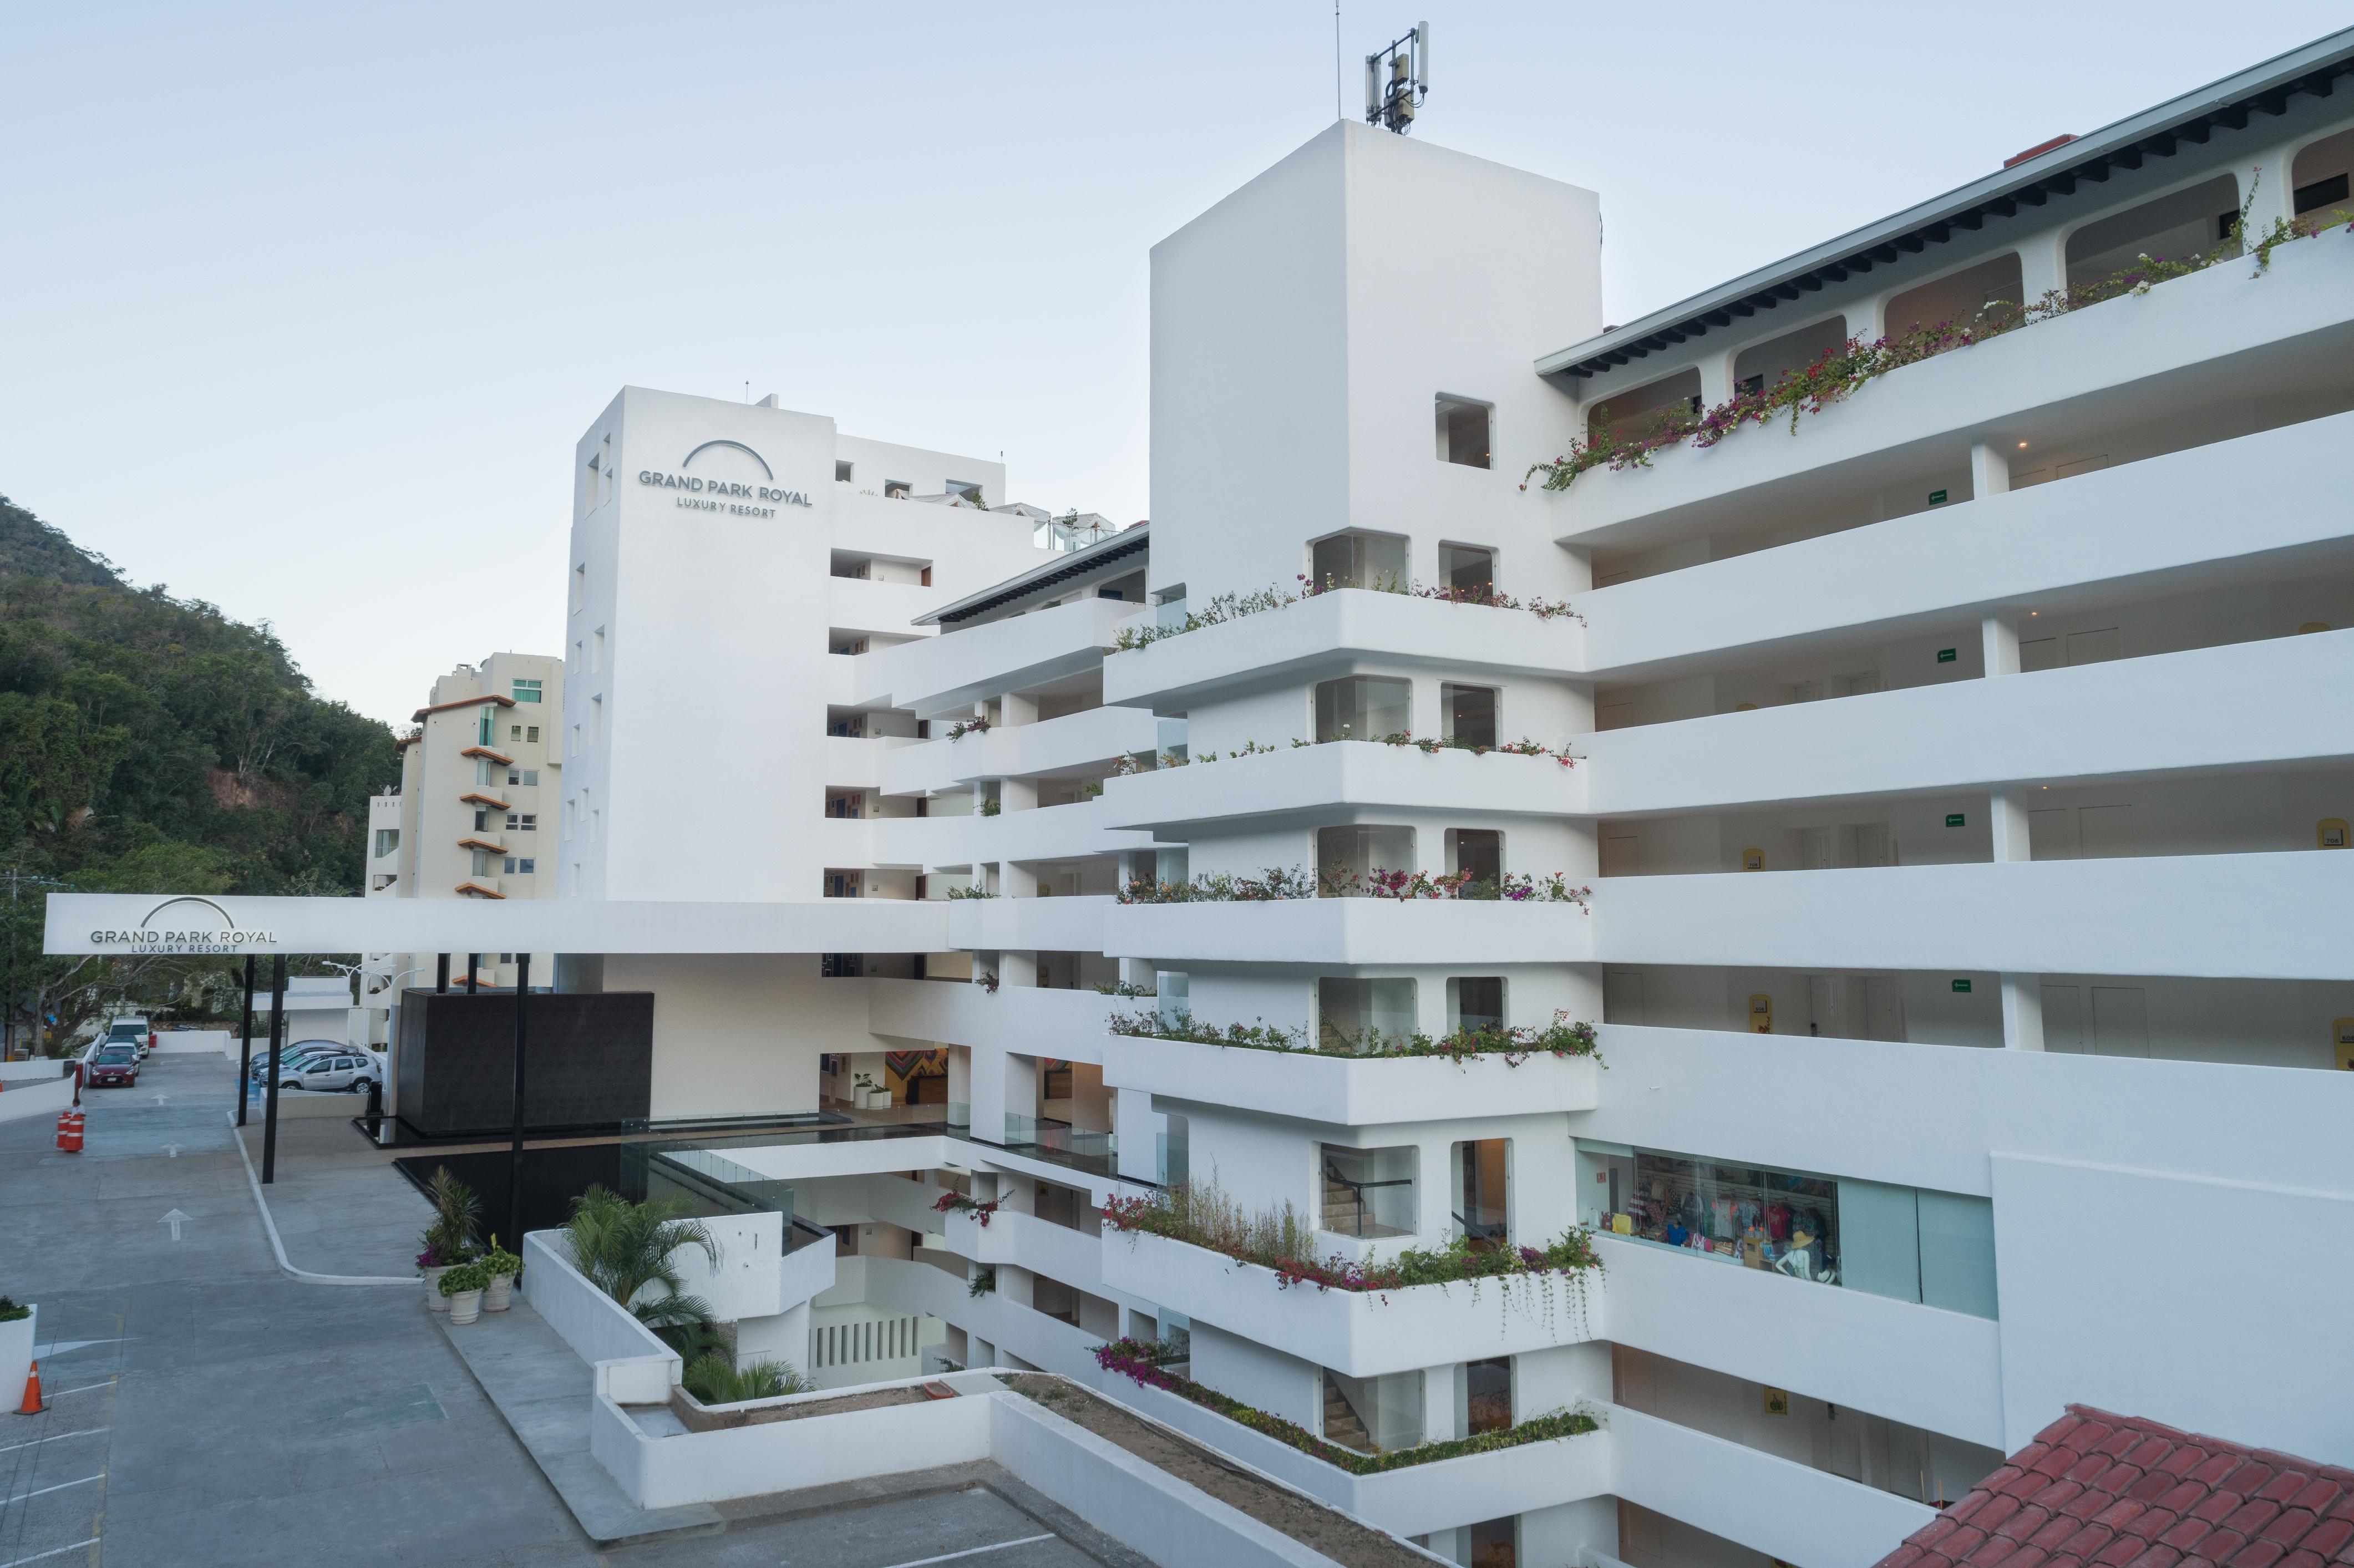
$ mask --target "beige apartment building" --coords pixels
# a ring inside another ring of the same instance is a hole
[[[416,728],[399,740],[402,777],[394,789],[371,800],[366,887],[368,897],[464,897],[496,900],[555,896],[554,802],[560,799],[561,758],[557,740],[563,701],[564,661],[558,656],[498,652],[439,677],[413,719]],[[437,955],[369,955],[370,991],[432,983]],[[513,954],[485,953],[476,962],[479,984],[513,985],[516,975]],[[538,955],[535,982],[553,981],[553,955]],[[463,982],[465,959],[453,962],[451,982]]]

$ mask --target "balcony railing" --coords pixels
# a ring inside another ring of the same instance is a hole
[[[1023,1116],[1009,1112],[1004,1115],[1004,1147],[1031,1156],[1098,1175],[1117,1175],[1117,1133],[1079,1130],[1069,1124],[1047,1118]]]

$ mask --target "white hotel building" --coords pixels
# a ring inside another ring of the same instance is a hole
[[[838,1386],[952,1362],[1064,1371],[1458,1563],[1866,1568],[2076,1401],[2346,1466],[2354,1455],[2354,237],[2338,226],[1892,370],[1833,405],[1549,490],[1521,479],[1612,418],[1721,402],[1834,348],[2208,248],[2243,210],[2249,233],[2350,204],[2354,33],[2339,33],[1635,322],[1605,325],[1596,194],[1348,122],[1325,131],[1152,251],[1151,525],[1077,541],[1003,503],[998,464],[851,440],[822,418],[628,388],[587,429],[577,460],[558,824],[536,874],[618,934],[640,902],[677,949],[559,958],[559,989],[654,991],[652,1118],[834,1235],[725,1298],[741,1355],[780,1354]],[[1373,1262],[1467,1235],[1533,1246],[1589,1224],[1603,1269],[1546,1297],[1458,1285],[1328,1293],[1179,1240],[1099,1229],[1098,1211],[1183,1180],[1312,1217],[1316,1253]],[[1224,1047],[1111,1032],[1114,1013],[1328,1033],[1544,1025],[1559,1012],[1598,1025],[1600,1057],[1384,1058]],[[1096,1366],[1093,1347],[1122,1335],[1182,1342],[1193,1383],[1351,1448],[1405,1449],[1582,1409],[1599,1429],[1360,1474]],[[1585,903],[1338,897],[1130,904],[1117,888],[1298,868],[1538,878],[1592,888]],[[1214,601],[1331,573],[1358,584],[1492,588],[1575,615],[1341,590],[1185,630]],[[758,925],[792,948],[698,956],[699,933]]]

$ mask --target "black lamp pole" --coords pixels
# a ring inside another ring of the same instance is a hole
[[[529,953],[521,951],[515,955],[517,969],[515,993],[513,1063],[513,1106],[511,1128],[511,1199],[506,1248],[520,1253],[523,1235],[525,1139],[525,1058],[529,987]]]
[[[450,986],[450,956],[445,953],[437,955],[437,976],[436,990],[437,993],[447,993]]]
[[[240,1064],[237,1086],[239,1101],[236,1119],[239,1128],[248,1124],[251,1058],[250,1039],[252,1027],[256,959],[249,952],[244,961],[242,1019],[240,1036]]]
[[[266,1185],[274,1181],[274,1160],[278,1128],[281,1066],[286,987],[286,961],[283,954],[274,955],[271,969],[272,1006],[267,1074],[264,1151],[261,1181]]]
[[[465,992],[470,996],[477,993],[477,971],[480,955],[469,953],[468,958],[467,970],[465,978]]]

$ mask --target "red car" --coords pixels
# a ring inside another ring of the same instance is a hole
[[[91,1087],[116,1086],[135,1086],[139,1070],[139,1051],[134,1044],[111,1044],[102,1046],[94,1054],[88,1064],[87,1085]]]

